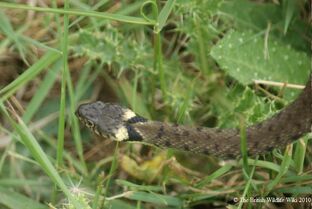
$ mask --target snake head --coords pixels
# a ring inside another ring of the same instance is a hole
[[[84,124],[96,134],[115,141],[121,141],[128,140],[129,138],[127,127],[127,122],[132,118],[136,117],[135,113],[129,109],[124,108],[117,104],[105,103],[100,101],[89,103],[80,105],[75,113],[81,122]]]

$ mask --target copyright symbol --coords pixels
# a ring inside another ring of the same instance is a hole
[[[233,200],[234,202],[238,202],[239,199],[236,197],[234,197]]]

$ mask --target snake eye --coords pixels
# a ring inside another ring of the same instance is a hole
[[[92,121],[88,120],[84,121],[86,122],[86,126],[90,128],[91,128],[95,125],[94,124]]]

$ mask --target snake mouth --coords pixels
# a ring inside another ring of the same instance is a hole
[[[99,136],[103,136],[104,135],[100,133],[97,126],[93,125],[94,126],[89,125],[89,123],[87,119],[84,119],[84,118],[77,115],[78,118],[80,122],[88,128],[92,130],[92,132]]]

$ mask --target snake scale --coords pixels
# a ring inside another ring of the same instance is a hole
[[[186,151],[208,155],[212,155],[223,158],[234,158],[240,155],[240,133],[238,129],[224,129],[201,127],[192,127],[180,125],[176,125],[155,121],[151,121],[137,115],[132,111],[117,104],[105,103],[98,101],[91,103],[83,104],[79,106],[76,112],[77,117],[89,128],[96,134],[109,139],[117,141],[141,141],[165,148],[173,148]],[[312,128],[312,72],[310,78],[304,89],[296,100],[272,117],[259,123],[249,126],[246,130],[248,155],[252,156],[268,152],[275,148],[280,148],[296,140],[310,132]]]

